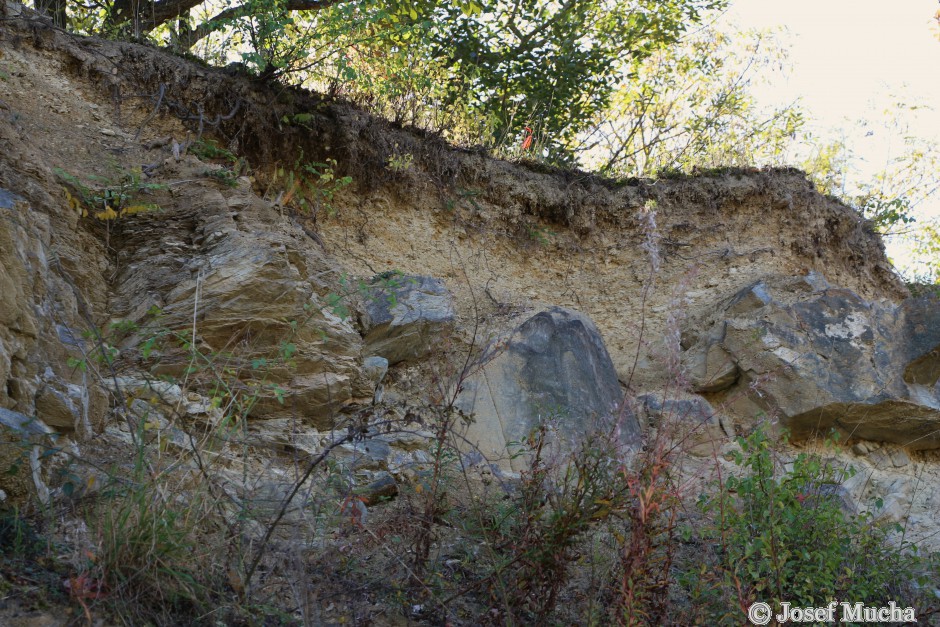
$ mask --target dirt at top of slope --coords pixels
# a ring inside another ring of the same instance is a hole
[[[613,181],[577,171],[563,171],[535,164],[499,161],[479,152],[451,147],[433,134],[398,127],[352,106],[304,90],[263,83],[199,64],[148,46],[72,36],[54,29],[27,10],[8,5],[0,43],[7,52],[6,66],[20,65],[7,82],[8,117],[27,107],[35,122],[26,134],[35,139],[46,130],[49,142],[29,141],[47,151],[46,160],[77,173],[100,171],[105,160],[92,154],[89,145],[123,134],[126,146],[100,146],[128,167],[167,155],[141,152],[140,145],[168,134],[181,142],[200,133],[214,135],[239,155],[245,155],[260,177],[278,165],[290,165],[301,155],[312,161],[337,160],[337,174],[353,176],[354,185],[345,203],[367,213],[372,198],[447,216],[463,204],[465,219],[525,243],[547,230],[564,230],[566,244],[585,251],[611,239],[629,246],[640,245],[645,237],[638,218],[642,208],[656,201],[663,254],[682,258],[706,232],[713,240],[742,227],[753,237],[753,248],[768,248],[789,261],[782,265],[822,270],[830,280],[870,298],[901,298],[907,291],[886,260],[882,243],[869,224],[852,209],[818,194],[802,173],[794,170],[733,170],[676,179]],[[411,168],[389,169],[389,158],[403,155],[412,158]]]

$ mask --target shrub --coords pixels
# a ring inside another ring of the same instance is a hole
[[[742,617],[728,610],[737,604],[743,609],[759,599],[777,607],[782,600],[801,606],[822,606],[833,600],[859,602],[882,607],[890,602],[918,607],[917,583],[925,583],[930,570],[937,568],[931,557],[921,557],[912,543],[893,539],[891,532],[904,530],[878,524],[870,513],[854,514],[845,512],[833,494],[843,480],[854,474],[854,469],[841,470],[811,454],[800,453],[789,471],[779,473],[771,441],[761,429],[749,436],[738,440],[741,450],[734,453],[734,463],[747,472],[741,476],[728,477],[714,494],[700,496],[701,510],[715,521],[705,527],[704,536],[717,544],[717,570],[703,563],[700,570],[690,575],[701,580],[692,597],[708,606],[709,620],[721,619],[739,625]]]
[[[630,506],[633,497],[625,479],[627,473],[617,452],[617,446],[606,432],[588,436],[572,454],[557,456],[550,452],[550,431],[543,423],[520,445],[529,459],[528,468],[520,473],[518,480],[502,486],[490,499],[481,499],[467,512],[459,512],[460,518],[452,523],[463,530],[463,538],[479,549],[475,559],[482,567],[479,580],[488,595],[487,603],[492,607],[490,618],[505,624],[551,624],[562,610],[569,612],[577,608],[560,608],[559,604],[576,579],[586,543],[598,524],[616,518]]]

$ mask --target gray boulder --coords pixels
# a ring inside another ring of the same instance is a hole
[[[388,360],[383,357],[377,356],[366,357],[363,363],[363,375],[370,385],[373,403],[379,403],[383,400],[384,390],[382,383],[388,371],[389,364]]]
[[[463,382],[456,404],[463,412],[476,418],[467,428],[466,441],[489,458],[513,470],[523,469],[527,461],[522,458],[507,459],[507,451],[526,439],[540,424],[548,423],[555,433],[554,442],[561,450],[569,450],[593,430],[617,427],[619,442],[627,447],[637,447],[640,441],[640,431],[636,417],[623,406],[623,397],[615,370],[600,334],[591,320],[580,312],[554,307],[533,316],[489,349],[477,370]]]
[[[733,438],[734,434],[730,427],[726,428],[719,416],[706,400],[697,396],[666,398],[661,393],[641,395],[637,398],[639,409],[650,421],[650,426],[666,430],[681,450],[695,456],[708,457],[713,455]]]
[[[697,392],[716,394],[736,406],[738,415],[762,413],[777,418],[797,438],[826,433],[834,427],[846,437],[897,443],[915,449],[940,448],[940,402],[935,387],[940,376],[940,306],[935,299],[910,299],[899,304],[867,301],[849,290],[830,287],[817,276],[812,282],[809,277],[765,280],[746,288],[724,303],[710,328],[685,352],[684,361],[689,379]]]
[[[412,360],[425,356],[430,352],[436,338],[449,329],[455,320],[455,315],[452,296],[441,280],[433,277],[391,274],[375,276],[368,288],[361,318],[365,343],[363,354],[384,357],[391,365],[407,360]]]

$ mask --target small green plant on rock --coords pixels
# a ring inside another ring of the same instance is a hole
[[[390,156],[387,161],[387,167],[394,172],[398,173],[402,173],[410,170],[414,162],[414,156],[410,153],[396,153]],[[396,143],[396,150],[398,147]]]
[[[315,220],[323,212],[330,216],[335,214],[333,203],[335,196],[338,192],[352,183],[353,179],[349,176],[336,176],[337,160],[328,158],[325,162],[305,162],[302,153],[295,162],[292,168],[278,168],[274,174],[273,187],[281,189],[274,202],[285,207],[292,206],[309,215]]]
[[[238,174],[234,171],[224,167],[216,169],[207,169],[202,173],[207,177],[217,181],[229,188],[235,188],[238,184]]]
[[[77,197],[67,187],[64,191],[67,203],[82,217],[92,216],[100,220],[108,221],[134,214],[159,209],[157,204],[141,201],[140,196],[155,191],[165,189],[163,184],[145,182],[141,168],[124,169],[118,166],[111,166],[115,173],[109,177],[91,176],[91,184],[86,184],[79,178],[59,168],[53,170],[67,185],[77,192]]]
[[[232,152],[224,148],[220,147],[216,141],[208,138],[202,138],[195,141],[188,147],[188,152],[202,160],[207,161],[222,161],[234,165],[239,161],[238,157]]]

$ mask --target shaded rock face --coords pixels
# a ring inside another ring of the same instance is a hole
[[[417,359],[428,355],[435,345],[435,340],[451,328],[455,321],[453,298],[440,279],[424,276],[392,275],[375,277],[367,290],[361,319],[364,336],[365,354],[383,357],[392,365],[403,361]]]
[[[936,300],[909,299],[899,304],[867,301],[849,290],[830,287],[817,275],[792,279],[767,279],[736,294],[721,307],[713,326],[685,353],[684,360],[691,381],[697,392],[720,392],[728,398],[744,396],[750,401],[752,414],[761,411],[778,418],[799,438],[837,428],[844,436],[897,443],[916,449],[940,448],[940,402],[935,387],[940,371],[940,306]],[[737,402],[739,415],[747,411],[745,402]]]
[[[84,292],[86,310],[93,309],[95,295],[100,294],[103,281],[78,261],[83,243],[75,233],[63,239],[54,232],[62,216],[46,215],[44,203],[34,204],[6,190],[0,189],[0,406],[39,419],[60,430],[75,431],[82,436],[90,435],[93,423],[99,424],[106,405],[103,394],[88,382],[86,373],[67,364],[68,358],[81,359],[90,348],[89,343],[79,338],[87,326],[80,313],[76,293]]]
[[[43,503],[49,503],[49,490],[44,479],[48,473],[43,466],[43,459],[48,467],[52,461],[47,453],[54,445],[54,431],[46,425],[43,421],[0,407],[0,504],[14,503],[19,505],[28,497],[34,495]]]
[[[207,181],[175,191],[166,201],[167,210],[139,215],[123,221],[117,239],[119,271],[112,287],[112,314],[142,323],[148,320],[147,313],[155,305],[161,312],[160,326],[175,329],[196,326],[197,343],[210,355],[229,350],[245,363],[264,361],[265,366],[252,372],[247,366],[241,375],[245,380],[265,380],[252,415],[274,418],[287,415],[326,427],[339,407],[357,398],[371,399],[375,387],[361,371],[361,338],[349,322],[334,315],[325,300],[331,295],[342,296],[338,270],[330,264],[321,249],[298,229],[291,229],[273,207],[252,194],[246,182],[229,190]],[[167,166],[174,175],[204,181],[205,165],[189,158]],[[159,372],[179,377],[188,365],[187,355],[166,353],[159,364]],[[127,342],[128,348],[145,338],[138,334]]]
[[[525,441],[532,431],[542,423],[553,425],[558,443],[567,448],[596,429],[602,429],[614,419],[618,421],[620,442],[628,446],[637,446],[641,440],[637,419],[622,406],[623,397],[614,368],[600,334],[589,318],[573,310],[553,307],[530,318],[512,332],[510,336],[490,349],[477,371],[464,381],[456,403],[461,410],[476,417],[465,435],[469,442],[494,461],[516,443]],[[514,469],[522,469],[525,460],[513,459],[508,465]]]
[[[904,381],[910,384],[920,385],[928,387],[935,386],[940,382],[940,299],[932,296],[906,300],[902,305],[904,313],[905,333],[908,342],[909,362],[904,371]]]

